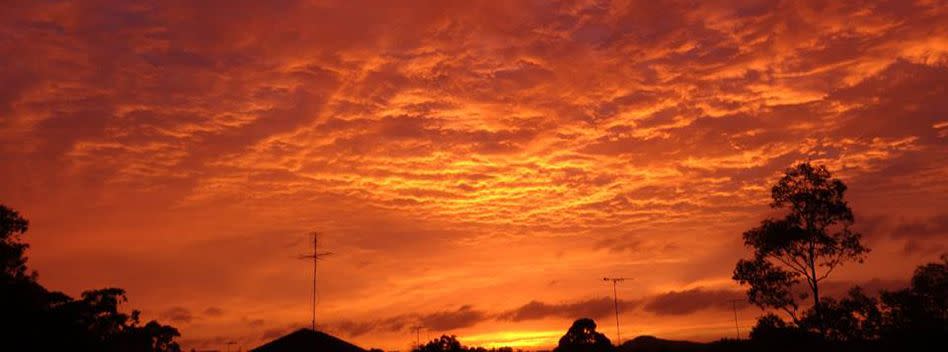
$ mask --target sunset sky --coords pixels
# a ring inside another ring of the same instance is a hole
[[[114,286],[128,290],[128,307],[180,329],[183,348],[222,348],[231,340],[246,349],[310,323],[311,265],[296,258],[310,249],[305,232],[322,231],[322,245],[334,254],[319,264],[319,328],[364,347],[405,350],[416,340],[412,326],[422,326],[421,339],[455,333],[465,345],[551,347],[575,318],[590,316],[614,340],[612,287],[602,276],[634,277],[619,286],[623,339],[643,334],[703,341],[735,336],[730,300],[744,295],[730,277],[736,260],[749,255],[740,234],[771,214],[768,190],[785,168],[806,159],[826,166],[847,183],[858,229],[872,251],[864,264],[846,264],[828,287],[834,293],[855,282],[871,289],[901,287],[914,268],[948,250],[948,5],[945,1],[744,1],[737,7],[730,1],[278,1],[12,1],[0,9],[0,201],[31,220],[29,263],[46,287],[75,295],[86,289]],[[761,310],[744,304],[738,311],[743,335]]]

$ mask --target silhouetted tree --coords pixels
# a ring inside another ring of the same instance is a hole
[[[948,341],[948,254],[942,254],[940,263],[931,263],[918,267],[915,271],[908,288],[891,292],[884,291],[881,295],[881,301],[885,315],[883,319],[882,336],[885,340],[902,341],[916,341],[931,345],[937,342],[944,347]]]
[[[558,345],[553,352],[610,352],[615,351],[615,348],[604,334],[596,331],[597,324],[591,319],[587,318],[583,318],[575,321],[564,336],[560,338]]]
[[[27,232],[30,223],[16,211],[0,204],[0,313],[0,332],[5,338],[0,343],[4,343],[16,345],[16,341],[24,341],[34,338],[38,329],[47,318],[44,309],[50,305],[62,301],[63,295],[52,294],[36,282],[36,274],[28,271],[26,252],[28,245],[22,241],[22,235]]]
[[[16,280],[31,279],[36,276],[32,274],[27,274],[26,259],[25,252],[29,246],[21,241],[20,236],[28,230],[29,223],[16,211],[0,204],[0,276],[6,280]]]
[[[771,191],[771,207],[788,210],[784,218],[763,220],[760,226],[743,233],[745,245],[754,250],[754,257],[749,260],[740,259],[735,268],[733,278],[742,284],[750,286],[747,293],[750,301],[763,308],[771,307],[785,311],[795,322],[799,322],[797,311],[799,307],[792,289],[802,278],[809,289],[818,330],[824,332],[820,291],[820,284],[840,265],[848,261],[860,262],[869,250],[860,243],[861,235],[850,230],[850,226],[854,221],[853,213],[844,198],[846,187],[841,180],[833,178],[824,166],[815,167],[808,163],[802,163],[788,170]]]
[[[180,335],[175,328],[151,321],[144,325],[140,324],[138,311],[127,314],[121,312],[118,305],[127,301],[124,290],[117,288],[85,291],[80,299],[74,299],[60,292],[50,292],[36,281],[37,273],[28,271],[26,252],[28,245],[20,238],[28,231],[28,221],[8,207],[0,204],[0,313],[0,350],[58,351],[153,352],[176,352],[181,350],[174,339]]]

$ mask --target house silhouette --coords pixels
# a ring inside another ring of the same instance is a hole
[[[366,352],[366,350],[355,345],[333,336],[322,332],[303,328],[281,337],[251,350],[251,352]]]

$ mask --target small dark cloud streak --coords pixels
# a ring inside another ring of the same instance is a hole
[[[173,307],[166,310],[160,314],[160,318],[169,320],[175,323],[190,323],[194,318],[192,312],[188,309],[183,307],[177,306],[178,307]]]
[[[579,317],[602,318],[612,314],[615,308],[615,303],[612,297],[603,297],[571,302],[566,302],[555,304],[546,303],[535,300],[517,308],[497,315],[497,319],[517,322],[529,320],[535,320],[554,317],[561,318],[574,319]],[[621,310],[625,310],[633,308],[637,306],[638,302],[632,301],[620,300],[618,304]]]
[[[675,316],[691,314],[702,310],[711,309],[723,309],[731,307],[731,301],[744,299],[744,295],[741,291],[727,290],[709,290],[698,287],[693,289],[678,291],[671,291],[656,296],[643,306],[644,311],[660,316]]]
[[[918,239],[943,238],[948,235],[948,213],[941,214],[922,220],[908,221],[904,221],[897,225],[891,236],[896,239]]]
[[[455,310],[440,311],[427,314],[409,314],[399,315],[383,319],[362,322],[349,320],[339,321],[329,324],[329,329],[342,332],[354,337],[363,335],[373,332],[393,332],[406,331],[414,326],[421,326],[430,331],[443,332],[470,327],[491,318],[486,312],[476,309],[470,305],[464,305]]]

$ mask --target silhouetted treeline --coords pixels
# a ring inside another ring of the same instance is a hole
[[[180,334],[175,328],[152,321],[143,324],[139,318],[139,311],[132,311],[129,315],[120,311],[119,306],[127,300],[123,289],[111,288],[86,291],[77,300],[60,292],[49,291],[37,282],[37,272],[28,270],[25,252],[29,246],[20,237],[28,231],[28,221],[15,211],[0,204],[0,337],[0,351],[42,351],[169,352],[181,350],[174,340]]]
[[[482,347],[468,347],[461,344],[454,335],[443,335],[440,337],[432,340],[422,345],[416,346],[411,350],[414,352],[513,352],[513,349],[509,347],[504,347],[487,349]]]
[[[846,296],[839,299],[823,298],[820,317],[813,308],[805,311],[798,322],[788,322],[776,315],[770,314],[760,318],[751,333],[751,340],[774,350],[784,350],[813,346],[851,350],[882,351],[910,350],[915,347],[924,350],[948,350],[948,255],[943,255],[940,262],[926,264],[917,268],[911,280],[910,287],[894,291],[882,291],[878,297],[868,295],[858,287],[852,288]]]

